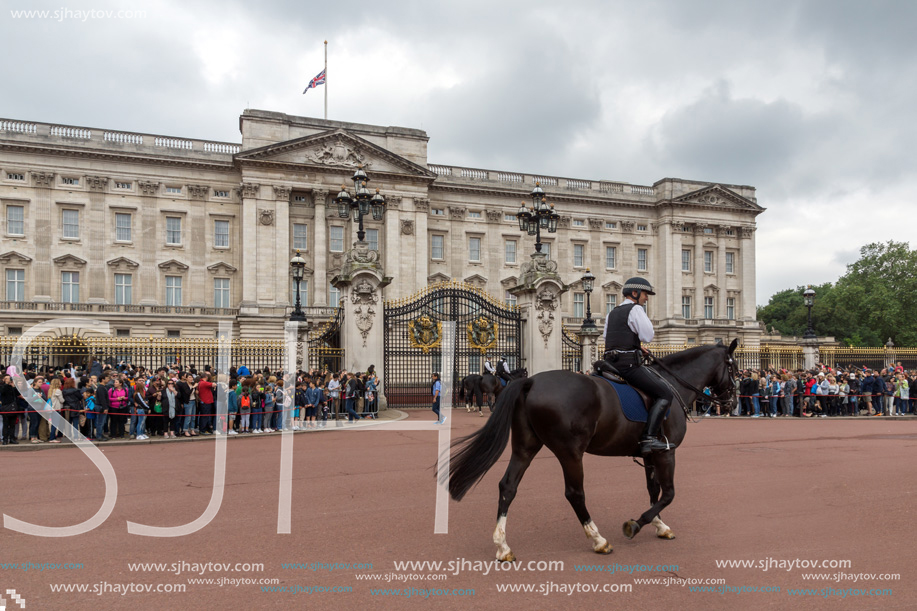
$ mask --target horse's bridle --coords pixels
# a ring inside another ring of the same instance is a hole
[[[736,394],[735,387],[733,383],[736,373],[736,365],[732,354],[728,354],[727,359],[727,374],[729,383],[726,389],[714,396],[708,396],[703,391],[693,384],[685,380],[662,362],[651,353],[647,352],[647,361],[654,364],[677,380],[681,385],[697,394],[699,398],[704,396],[710,402],[712,406],[729,409],[734,405],[736,398]],[[678,397],[686,414],[690,412],[679,394],[672,389],[675,396]],[[660,376],[667,384],[668,382]]]

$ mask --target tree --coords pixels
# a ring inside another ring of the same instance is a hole
[[[817,295],[812,311],[813,325],[819,335],[832,336],[848,345],[863,346],[881,346],[890,337],[898,346],[917,346],[917,250],[912,251],[907,243],[890,242],[868,244],[861,249],[859,260],[848,266],[847,271],[835,284],[829,283],[813,287]],[[803,302],[802,292],[805,286],[776,293],[766,306],[758,308],[758,319],[787,335],[802,336],[806,328],[806,309]]]

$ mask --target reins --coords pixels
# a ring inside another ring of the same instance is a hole
[[[646,351],[646,360],[651,364],[655,364],[663,371],[667,373],[686,388],[696,393],[699,397],[705,397],[709,400],[710,404],[707,409],[707,414],[713,406],[718,406],[722,408],[729,408],[726,402],[732,400],[734,392],[734,387],[714,397],[705,394],[704,391],[693,384],[685,380],[649,351]],[[690,411],[686,403],[669,381],[657,371],[647,368],[654,372],[669,388],[680,404],[688,420],[692,422],[700,422],[691,416]],[[728,374],[731,381],[734,377],[734,361],[731,356],[727,362]]]

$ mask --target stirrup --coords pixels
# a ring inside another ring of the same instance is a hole
[[[641,454],[646,455],[656,452],[670,451],[670,450],[674,449],[674,445],[669,442],[666,437],[665,443],[654,436],[649,438],[641,439],[639,442]]]

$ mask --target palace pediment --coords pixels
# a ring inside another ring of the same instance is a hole
[[[341,129],[336,129],[325,132],[274,144],[246,151],[235,156],[236,160],[246,163],[286,166],[305,166],[315,170],[326,171],[343,170],[349,173],[361,166],[372,177],[373,173],[397,174],[433,179],[437,176],[430,170],[373,143]]]
[[[139,267],[140,264],[125,257],[118,257],[108,261],[106,264],[116,270],[131,270],[135,269]]]
[[[427,281],[428,285],[432,285],[438,283],[451,281],[451,277],[441,272],[437,272],[427,277]]]
[[[188,270],[189,266],[177,260],[172,259],[159,264],[158,267],[162,270],[166,272],[183,272]]]
[[[721,185],[715,184],[680,196],[674,199],[672,203],[729,209],[750,210],[761,212],[765,209],[751,200],[750,200]]]
[[[213,274],[220,274],[229,275],[233,274],[237,271],[237,268],[224,262],[219,262],[214,264],[207,267],[208,271]]]
[[[16,251],[9,251],[0,255],[0,263],[7,264],[11,263],[21,265],[25,265],[31,262],[32,258]]]
[[[71,266],[80,267],[85,266],[87,262],[80,258],[70,254],[66,254],[55,258],[53,260],[54,263],[59,266]]]

